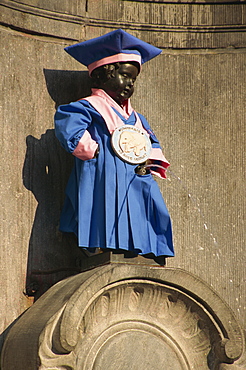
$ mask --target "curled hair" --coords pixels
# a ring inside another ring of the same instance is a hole
[[[119,67],[119,63],[115,63],[113,64],[109,64],[101,66],[93,70],[91,74],[92,84],[93,87],[98,87],[102,84],[106,82],[107,82],[109,74],[113,69],[118,69]]]
[[[101,86],[102,84],[106,83],[109,78],[109,76],[112,71],[112,70],[116,70],[120,68],[120,65],[126,63],[124,62],[118,62],[111,64],[107,64],[99,67],[93,70],[91,74],[92,86],[93,87],[97,88]],[[138,68],[138,72],[140,71],[140,67],[138,63],[133,61],[134,62],[126,62],[133,65],[137,67]]]

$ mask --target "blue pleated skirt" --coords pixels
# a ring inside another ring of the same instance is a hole
[[[100,133],[100,152],[98,158],[85,161],[75,158],[75,165],[67,186],[65,202],[61,217],[60,230],[67,232],[74,232],[78,237],[79,246],[86,248],[92,251],[96,248],[122,249],[143,255],[152,253],[156,256],[174,256],[172,236],[171,220],[166,206],[158,186],[150,173],[142,176],[135,173],[136,165],[128,164],[116,156],[112,149],[110,141],[110,134],[105,130]]]

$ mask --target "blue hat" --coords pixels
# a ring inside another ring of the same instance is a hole
[[[82,64],[88,67],[90,74],[96,68],[103,65],[118,62],[128,62],[133,61],[137,62],[141,65],[160,54],[162,50],[143,41],[120,29],[118,29],[102,36],[69,46],[64,50]]]

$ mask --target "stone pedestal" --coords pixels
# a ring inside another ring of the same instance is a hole
[[[233,362],[241,357],[244,345],[242,332],[231,310],[209,286],[198,278],[180,269],[167,268],[152,264],[146,265],[145,260],[138,257],[128,264],[122,256],[106,253],[95,256],[93,264],[98,266],[61,281],[48,290],[18,321],[9,332],[3,349],[2,370],[66,369],[81,370],[103,369],[112,370],[119,369],[172,370],[239,369]]]

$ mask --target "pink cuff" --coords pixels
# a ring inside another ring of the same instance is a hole
[[[151,173],[161,178],[166,178],[166,170],[169,166],[170,165],[169,163],[164,156],[161,149],[159,148],[152,148],[151,155],[150,153],[149,161],[153,164],[153,168],[150,168]]]
[[[90,133],[87,131],[85,131],[76,148],[73,152],[72,154],[82,160],[88,160],[93,158],[98,147],[98,143],[94,140],[91,137]]]

